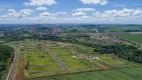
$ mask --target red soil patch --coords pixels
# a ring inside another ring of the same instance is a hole
[[[95,62],[96,64],[104,70],[112,70],[110,68],[104,65],[97,62]]]
[[[19,71],[17,75],[17,80],[24,80],[24,60],[22,58],[20,61],[19,67]]]

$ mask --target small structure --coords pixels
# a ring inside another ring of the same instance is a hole
[[[94,56],[89,55],[88,57],[88,54],[80,54],[76,56],[72,56],[73,58],[80,59],[86,59],[97,60],[101,60],[99,59],[101,58]]]

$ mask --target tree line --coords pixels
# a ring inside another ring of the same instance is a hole
[[[10,65],[13,60],[13,56],[14,56],[13,52],[14,52],[13,48],[10,47],[6,45],[0,45],[0,80],[2,80],[7,76],[4,74],[8,73],[8,70],[7,70],[10,66]]]

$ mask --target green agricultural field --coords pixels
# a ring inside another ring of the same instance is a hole
[[[89,72],[77,73],[65,75],[54,76],[50,77],[42,77],[30,79],[27,80],[48,80],[46,79],[51,80],[141,80],[142,78],[142,67],[137,67],[135,68],[125,68],[113,70],[105,71]]]
[[[61,48],[60,47],[56,48],[50,49],[51,52],[55,54],[62,59],[62,60],[68,67],[69,68],[80,68],[88,66],[92,65],[87,62],[81,61],[77,59],[73,58],[73,56],[77,55],[77,52],[73,50],[70,48],[63,47]]]
[[[69,43],[56,42],[52,41],[34,40],[26,40],[24,41],[17,41],[9,43],[9,45],[13,45],[20,49],[21,49],[21,54],[23,54],[24,60],[24,74],[25,78],[33,78],[46,76],[50,76],[64,74],[72,73],[90,71],[105,70],[107,69],[103,67],[105,67],[112,69],[126,67],[130,67],[139,66],[139,64],[138,64],[121,59],[115,58],[114,57],[116,56],[112,55],[104,55],[96,53],[92,47],[87,47],[82,45],[78,45]],[[81,74],[81,77],[80,74],[76,74],[75,77],[72,78],[73,80],[78,78],[79,79],[83,76],[87,75],[85,74]],[[101,60],[93,60],[88,58],[88,56],[92,56],[97,57]],[[101,76],[101,74],[93,73],[99,76]],[[87,78],[83,78],[82,80],[86,79]],[[71,77],[72,75],[68,76]],[[66,78],[64,79],[66,80]],[[80,57],[77,57],[78,56]]]
[[[105,65],[105,64],[111,67],[115,68],[119,68],[123,67],[121,68],[126,67],[130,67],[142,65],[134,62],[127,61],[116,57],[116,56],[110,54],[106,55],[108,54],[105,55],[101,54],[96,54],[98,53],[92,55],[97,56],[100,58],[101,62],[101,63]],[[99,62],[100,62],[100,61],[99,60]]]
[[[108,28],[110,29],[106,29],[105,32],[124,32],[137,31],[141,31],[142,29],[141,30],[142,26],[112,26],[110,27]]]
[[[138,43],[142,44],[142,34],[123,34],[119,35],[120,38],[124,38]]]

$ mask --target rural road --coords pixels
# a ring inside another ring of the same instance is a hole
[[[18,62],[19,54],[20,54],[19,51],[18,52],[15,48],[15,56],[12,64],[9,72],[6,80],[14,80],[15,76],[16,66]]]
[[[61,66],[63,70],[69,70],[69,69],[64,63],[64,61],[63,63],[61,58],[56,58],[58,57],[54,54],[49,52],[48,54]]]

